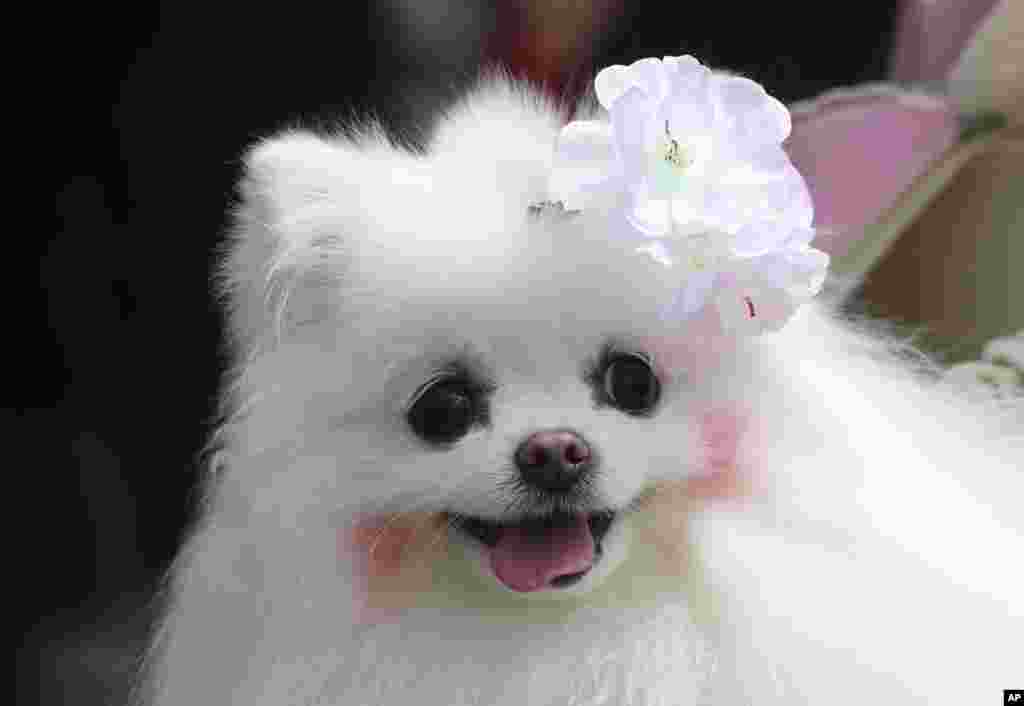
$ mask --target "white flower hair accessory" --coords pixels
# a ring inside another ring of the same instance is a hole
[[[641,59],[629,66],[607,66],[595,79],[596,96],[611,118],[608,122],[588,120],[570,122],[560,132],[550,182],[552,198],[564,214],[611,203],[614,232],[637,243],[636,250],[679,272],[680,285],[662,313],[670,321],[690,318],[710,303],[716,308],[725,331],[748,336],[780,328],[801,304],[819,292],[825,277],[829,256],[809,245],[814,236],[813,207],[807,186],[781,146],[791,129],[788,109],[751,79],[712,72],[691,56]]]

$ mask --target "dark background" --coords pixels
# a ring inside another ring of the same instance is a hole
[[[395,0],[383,3],[342,2],[319,6],[208,3],[126,4],[115,10],[86,4],[64,12],[56,44],[61,67],[54,91],[58,128],[53,136],[58,174],[56,231],[29,240],[31,281],[17,305],[13,389],[4,417],[13,433],[7,470],[29,480],[13,534],[15,575],[27,577],[16,618],[23,641],[18,653],[19,703],[124,703],[125,685],[145,638],[153,590],[175,552],[190,515],[202,447],[209,433],[224,359],[219,346],[221,321],[208,286],[214,248],[226,226],[242,151],[256,139],[296,123],[328,130],[351,117],[372,115],[409,144],[421,143],[435,112],[468,85],[481,61],[505,61],[556,90],[579,90],[602,66],[648,56],[693,53],[706,64],[741,71],[787,102],[811,97],[829,88],[883,78],[894,20],[891,2],[826,3],[612,2],[608,22],[576,53],[553,68],[525,50],[535,29],[517,3],[469,4],[432,0]]]

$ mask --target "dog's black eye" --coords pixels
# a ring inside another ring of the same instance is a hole
[[[414,432],[422,439],[433,444],[449,444],[456,441],[467,433],[478,417],[478,395],[466,381],[455,378],[441,378],[429,383],[421,389],[407,413],[407,421]]]
[[[650,412],[658,402],[660,395],[660,384],[649,362],[638,355],[626,354],[619,354],[610,359],[605,369],[603,380],[604,391],[609,401],[618,408],[630,414],[644,414]]]

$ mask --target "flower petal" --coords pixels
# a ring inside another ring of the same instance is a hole
[[[715,112],[710,94],[711,72],[690,56],[684,56],[677,59],[675,64],[669,64],[668,78],[671,84],[671,89],[662,109],[662,119],[669,121],[673,134],[683,138],[710,133],[713,127]]]
[[[826,277],[829,260],[828,255],[814,248],[802,248],[770,253],[756,258],[751,258],[750,262],[762,278],[773,286],[785,290],[795,297],[810,298],[819,292]]]
[[[779,145],[789,135],[791,128],[791,119],[788,109],[776,99],[768,95],[761,85],[747,78],[734,76],[717,77],[716,84],[718,103],[721,113],[718,117],[729,130],[731,139],[745,145],[755,146],[768,145]]]
[[[787,167],[791,166],[791,162],[786,152],[779,144],[767,143],[750,150],[745,156],[754,170],[763,173],[776,173],[782,171]]]
[[[649,237],[663,237],[672,231],[672,222],[671,203],[666,200],[649,198],[643,194],[631,196],[631,202],[625,214],[630,224],[643,235]]]
[[[648,243],[635,249],[639,253],[644,253],[648,255],[657,262],[663,266],[670,267],[674,266],[676,261],[662,240],[653,240]]]
[[[683,55],[678,57],[668,56],[663,57],[662,62],[666,67],[670,74],[688,74],[697,71],[706,69],[701,62],[691,55]]]
[[[761,173],[746,169],[746,165],[740,165],[721,175],[718,185],[718,198],[728,203],[735,213],[738,225],[757,223],[765,221],[780,221],[793,228],[809,228],[813,222],[814,211],[809,190],[797,171],[790,165],[776,174]]]
[[[660,60],[653,58],[647,58],[636,61],[629,66],[615,65],[607,67],[598,73],[594,83],[595,91],[599,102],[608,112],[631,88],[637,88],[650,100],[660,104],[667,94],[669,87],[666,69]]]
[[[688,235],[695,232],[720,229],[723,223],[723,219],[728,217],[728,212],[721,208],[720,203],[714,199],[704,183],[697,182],[689,185],[687,189],[673,195],[671,203],[671,214],[673,226],[673,232],[678,235]]]
[[[644,180],[646,173],[647,150],[657,129],[652,118],[656,106],[638,87],[631,87],[615,102],[610,111],[617,153],[625,178],[632,183],[638,183]]]
[[[733,247],[733,251],[737,256],[746,257],[758,256],[775,249],[790,239],[793,233],[793,228],[788,224],[782,221],[760,221],[746,224],[739,229],[736,235]]]
[[[660,111],[663,116],[662,123],[667,120],[673,135],[685,138],[700,135],[705,135],[713,131],[714,109],[710,102],[697,97],[684,100],[673,100]]]
[[[818,232],[812,227],[797,226],[791,233],[788,239],[782,245],[782,249],[791,250],[799,250],[808,246],[813,241]]]
[[[814,248],[806,247],[799,250],[784,251],[785,256],[791,268],[791,281],[787,290],[795,295],[809,298],[815,296],[821,289],[827,276],[827,272],[830,259],[827,254]]]
[[[664,100],[668,93],[669,85],[666,68],[661,61],[655,58],[646,58],[634,62],[629,68],[633,85],[638,86],[651,99],[659,103]]]
[[[792,128],[791,116],[788,108],[773,96],[768,95],[767,100],[757,117],[759,126],[757,129],[765,131],[766,135],[770,135],[771,144],[780,144],[788,138]]]
[[[691,56],[686,55],[681,57],[666,57],[664,62],[667,78],[671,85],[670,98],[696,100],[709,98],[710,80],[713,72]]]
[[[595,93],[601,106],[610,111],[615,102],[633,86],[629,68],[623,65],[611,65],[599,72],[595,79],[594,84]]]
[[[661,312],[663,319],[678,321],[689,317],[703,307],[716,281],[717,273],[710,271],[692,272],[685,282],[675,293],[672,300]]]
[[[719,75],[716,82],[717,86],[717,92],[720,104],[730,115],[734,116],[758,110],[767,98],[767,93],[761,85],[745,77],[730,75]]]
[[[812,197],[805,181],[802,176],[790,163],[783,173],[783,180],[788,190],[788,201],[786,209],[787,220],[802,228],[811,228],[814,221],[814,207]]]

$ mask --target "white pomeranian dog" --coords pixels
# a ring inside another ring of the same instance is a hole
[[[600,198],[578,212],[552,203],[551,176],[564,115],[524,87],[489,79],[441,122],[426,155],[401,151],[372,129],[355,139],[290,132],[261,143],[248,156],[237,220],[223,272],[236,360],[202,514],[169,579],[167,616],[154,641],[138,699],[149,706],[443,705],[986,704],[1024,683],[1020,639],[1024,625],[1024,482],[1020,407],[962,401],[915,371],[898,347],[838,320],[825,301],[801,306],[780,330],[757,336],[730,335],[712,306],[672,324],[663,315],[681,274],[619,236],[620,201]],[[666,121],[663,145],[674,166],[690,164]]]

